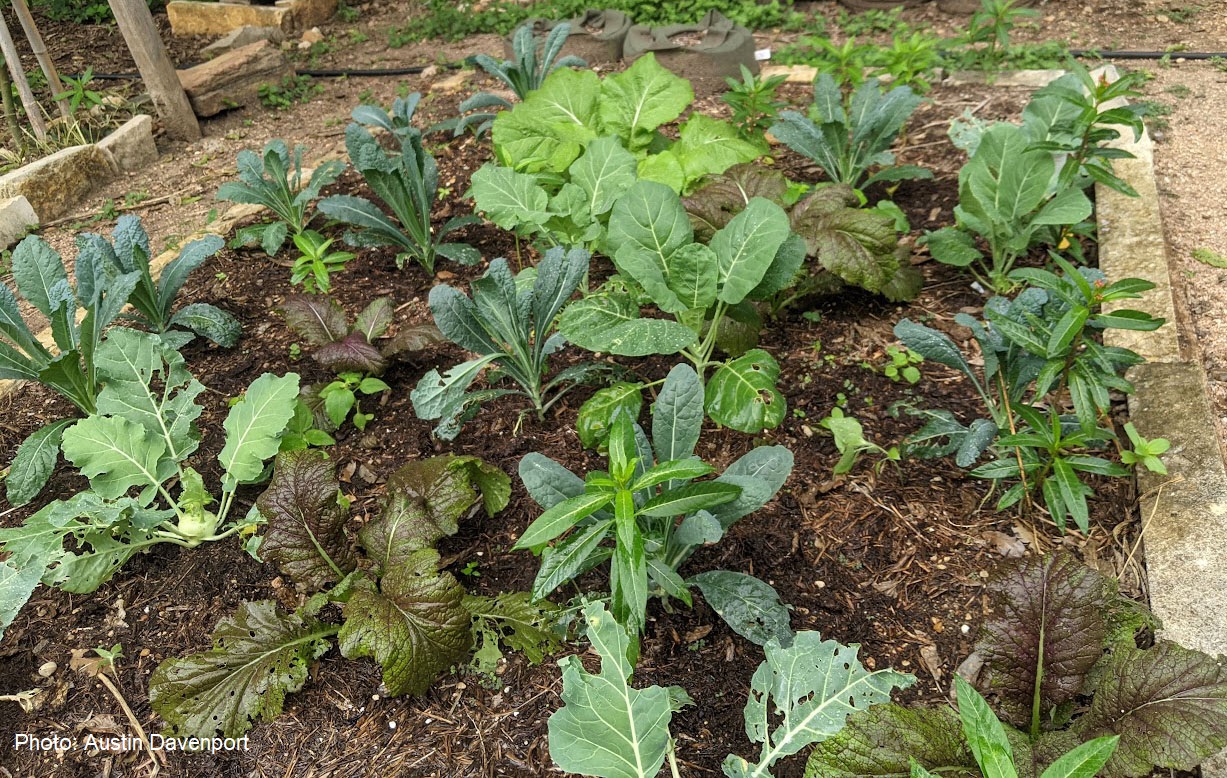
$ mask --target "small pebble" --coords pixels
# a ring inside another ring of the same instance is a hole
[[[49,678],[54,675],[58,668],[57,662],[52,661],[48,661],[41,666],[38,671],[38,675],[44,678]]]

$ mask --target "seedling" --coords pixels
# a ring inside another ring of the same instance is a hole
[[[1121,459],[1124,464],[1135,466],[1140,464],[1146,467],[1149,471],[1163,475],[1167,475],[1167,469],[1159,457],[1170,449],[1170,441],[1164,438],[1149,440],[1138,433],[1133,423],[1125,423],[1124,429],[1133,447],[1132,450],[1121,450]]]

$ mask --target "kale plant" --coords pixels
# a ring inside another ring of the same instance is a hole
[[[389,246],[397,249],[397,265],[402,266],[407,259],[415,261],[433,275],[438,256],[469,266],[481,260],[477,250],[466,244],[441,242],[447,235],[478,220],[472,216],[454,217],[436,231],[431,218],[432,208],[438,196],[438,171],[436,161],[423,147],[420,131],[408,126],[394,136],[400,141],[400,154],[390,154],[366,128],[356,122],[346,128],[346,147],[351,163],[363,176],[370,188],[394,214],[394,219],[366,198],[347,195],[333,195],[319,202],[319,212],[357,229],[346,232],[346,240],[353,245],[366,247]]]
[[[864,83],[852,93],[846,104],[842,92],[833,78],[824,73],[814,81],[814,102],[807,116],[794,111],[785,111],[769,131],[788,147],[812,160],[822,168],[831,181],[860,189],[876,182],[889,182],[919,178],[932,178],[931,171],[911,165],[897,165],[890,148],[921,100],[908,86],[898,86],[885,93],[875,79]]]
[[[500,634],[506,647],[529,647],[537,659],[560,644],[551,626],[557,615],[550,605],[530,611],[518,606],[507,612],[492,598],[468,596],[452,575],[439,569],[440,555],[433,545],[457,531],[459,521],[482,508],[489,517],[506,507],[510,494],[509,477],[475,457],[442,456],[409,463],[389,478],[381,512],[357,531],[357,550],[348,527],[349,511],[330,462],[320,451],[281,453],[270,485],[256,505],[268,525],[260,552],[297,585],[316,593],[296,611],[284,612],[275,601],[246,602],[217,625],[211,650],[163,662],[150,678],[150,703],[177,736],[239,737],[259,719],[271,720],[281,712],[285,696],[303,687],[311,664],[337,641],[342,656],[351,659],[371,657],[381,666],[383,686],[391,696],[424,694],[438,675],[469,656],[476,635]],[[340,622],[324,619],[320,614],[329,606],[340,606]]]
[[[973,727],[963,726],[948,708],[907,708],[888,704],[851,717],[843,734],[820,744],[811,755],[806,775],[818,778],[913,775],[909,762],[934,774],[971,773],[989,757],[999,764],[984,775],[1063,776],[1070,750],[1089,760],[1089,753],[1102,755],[1113,738],[1117,748],[1101,767],[1073,774],[1114,778],[1141,778],[1158,769],[1188,771],[1227,745],[1227,668],[1220,659],[1161,640],[1148,649],[1137,649],[1134,632],[1154,621],[1140,606],[1117,595],[1115,580],[1105,578],[1064,552],[1006,562],[988,581],[993,616],[985,623],[976,652],[985,661],[979,682],[1007,725],[990,746],[983,737],[993,713],[961,690],[960,717],[977,719]],[[1012,760],[1012,773],[1001,763]]]
[[[997,297],[987,301],[984,323],[966,314],[957,314],[956,323],[969,328],[979,347],[982,364],[978,372],[947,335],[904,318],[895,326],[895,334],[905,346],[926,359],[960,371],[971,381],[987,414],[965,426],[946,411],[926,411],[930,421],[904,444],[905,454],[923,457],[954,455],[959,467],[970,467],[992,446],[996,458],[970,471],[972,476],[1014,482],[998,501],[999,510],[1041,494],[1053,520],[1063,529],[1068,515],[1084,533],[1090,525],[1086,498],[1094,494],[1079,474],[1126,476],[1128,469],[1095,454],[1116,439],[1109,417],[1111,391],[1132,392],[1132,385],[1121,376],[1127,368],[1143,361],[1137,354],[1124,348],[1103,346],[1094,338],[1095,332],[1113,328],[1146,331],[1157,329],[1164,322],[1140,311],[1117,308],[1103,313],[1101,306],[1139,297],[1154,285],[1140,279],[1125,279],[1108,285],[1099,271],[1074,267],[1057,256],[1062,275],[1037,268],[1014,271],[1010,281],[1031,284],[1013,300]],[[1059,411],[1069,403],[1073,414]]]
[[[534,271],[513,275],[505,259],[495,259],[484,276],[472,283],[472,300],[453,287],[443,284],[433,286],[428,299],[436,323],[446,338],[480,356],[449,369],[444,376],[434,369],[425,374],[410,396],[419,419],[441,419],[434,433],[447,441],[455,438],[464,422],[472,418],[483,403],[502,396],[518,395],[527,399],[539,419],[577,383],[609,368],[608,364],[584,363],[565,369],[547,381],[548,357],[566,344],[561,335],[551,333],[559,312],[588,272],[590,254],[580,248],[567,251],[557,248],[548,251]],[[469,388],[484,368],[496,365],[499,378],[511,380],[518,388],[494,388],[471,392]]]
[[[343,170],[343,164],[337,161],[324,162],[313,170],[305,186],[303,182],[302,158],[306,150],[304,146],[296,146],[292,154],[283,140],[277,139],[267,142],[260,156],[250,151],[241,151],[238,156],[239,181],[222,183],[217,193],[217,199],[265,206],[277,217],[276,221],[245,227],[237,231],[234,241],[236,245],[258,244],[270,258],[279,252],[287,237],[300,234],[311,221],[310,206],[324,188],[335,181]]]
[[[787,403],[776,387],[779,365],[767,352],[753,347],[761,324],[751,302],[766,300],[793,284],[805,255],[804,242],[791,234],[788,216],[778,205],[756,196],[705,244],[695,241],[694,231],[678,194],[663,184],[641,180],[616,202],[610,217],[606,252],[617,266],[622,285],[610,283],[567,307],[558,326],[568,341],[592,351],[631,356],[680,353],[693,363],[701,384],[705,384],[707,414],[717,422],[741,431],[756,432],[777,426],[784,418]],[[670,318],[641,317],[640,299],[650,302]],[[714,354],[718,346],[733,358],[723,363]],[[706,380],[706,371],[714,366],[716,373]]]
[[[644,630],[649,596],[691,603],[690,586],[698,587],[709,604],[738,633],[761,646],[774,636],[789,635],[789,616],[772,587],[750,575],[714,570],[684,580],[677,572],[699,547],[718,542],[736,521],[770,502],[792,471],[793,456],[780,446],[758,447],[739,459],[713,480],[698,480],[716,471],[694,455],[703,420],[703,390],[695,371],[681,364],[669,372],[654,408],[651,441],[627,412],[614,413],[607,441],[609,470],[579,477],[545,456],[534,453],[522,458],[518,472],[529,494],[545,510],[518,538],[515,548],[531,549],[543,558],[531,591],[537,599],[609,559],[613,617],[636,635]]]
[[[230,522],[238,486],[262,478],[265,461],[277,452],[280,438],[293,414],[299,376],[276,377],[266,373],[255,381],[223,422],[227,440],[217,459],[223,472],[220,493],[207,488],[201,474],[184,463],[199,447],[200,435],[195,423],[203,409],[195,400],[206,389],[185,369],[183,357],[155,335],[117,327],[99,347],[95,363],[103,385],[90,416],[62,428],[62,454],[89,480],[89,489],[65,499],[56,500],[28,518],[21,527],[0,530],[0,546],[17,569],[38,571],[28,590],[6,593],[7,612],[14,614],[38,581],[75,593],[90,593],[106,582],[136,553],[163,542],[190,548],[235,535],[252,525],[252,517]],[[207,507],[218,501],[216,513]]]

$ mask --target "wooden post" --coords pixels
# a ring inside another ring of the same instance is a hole
[[[178,140],[193,141],[202,137],[196,117],[156,27],[145,0],[108,0],[118,26],[133,57],[169,136]]]
[[[16,85],[30,125],[37,139],[41,142],[45,142],[47,138],[47,130],[41,107],[35,99],[21,65],[20,57],[6,22],[0,14],[0,47],[14,84]]]
[[[32,51],[40,65],[53,96],[62,94],[64,89],[53,61],[48,55],[44,41],[26,4],[25,0],[12,0],[13,9],[23,29]],[[57,106],[60,113],[65,119],[72,119],[72,112],[69,104],[66,99],[61,98],[56,100]]]

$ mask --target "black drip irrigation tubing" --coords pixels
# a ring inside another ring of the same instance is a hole
[[[1227,52],[1161,51],[1109,51],[1093,50],[1070,50],[1069,54],[1076,58],[1084,58],[1110,60],[1160,60],[1164,59],[1207,60],[1220,59],[1227,60]],[[446,63],[429,65],[379,69],[300,69],[295,71],[296,75],[314,78],[331,78],[352,77],[356,78],[419,75],[430,67],[442,69],[460,69],[465,63]],[[92,78],[100,80],[140,80],[139,73],[93,73]]]

